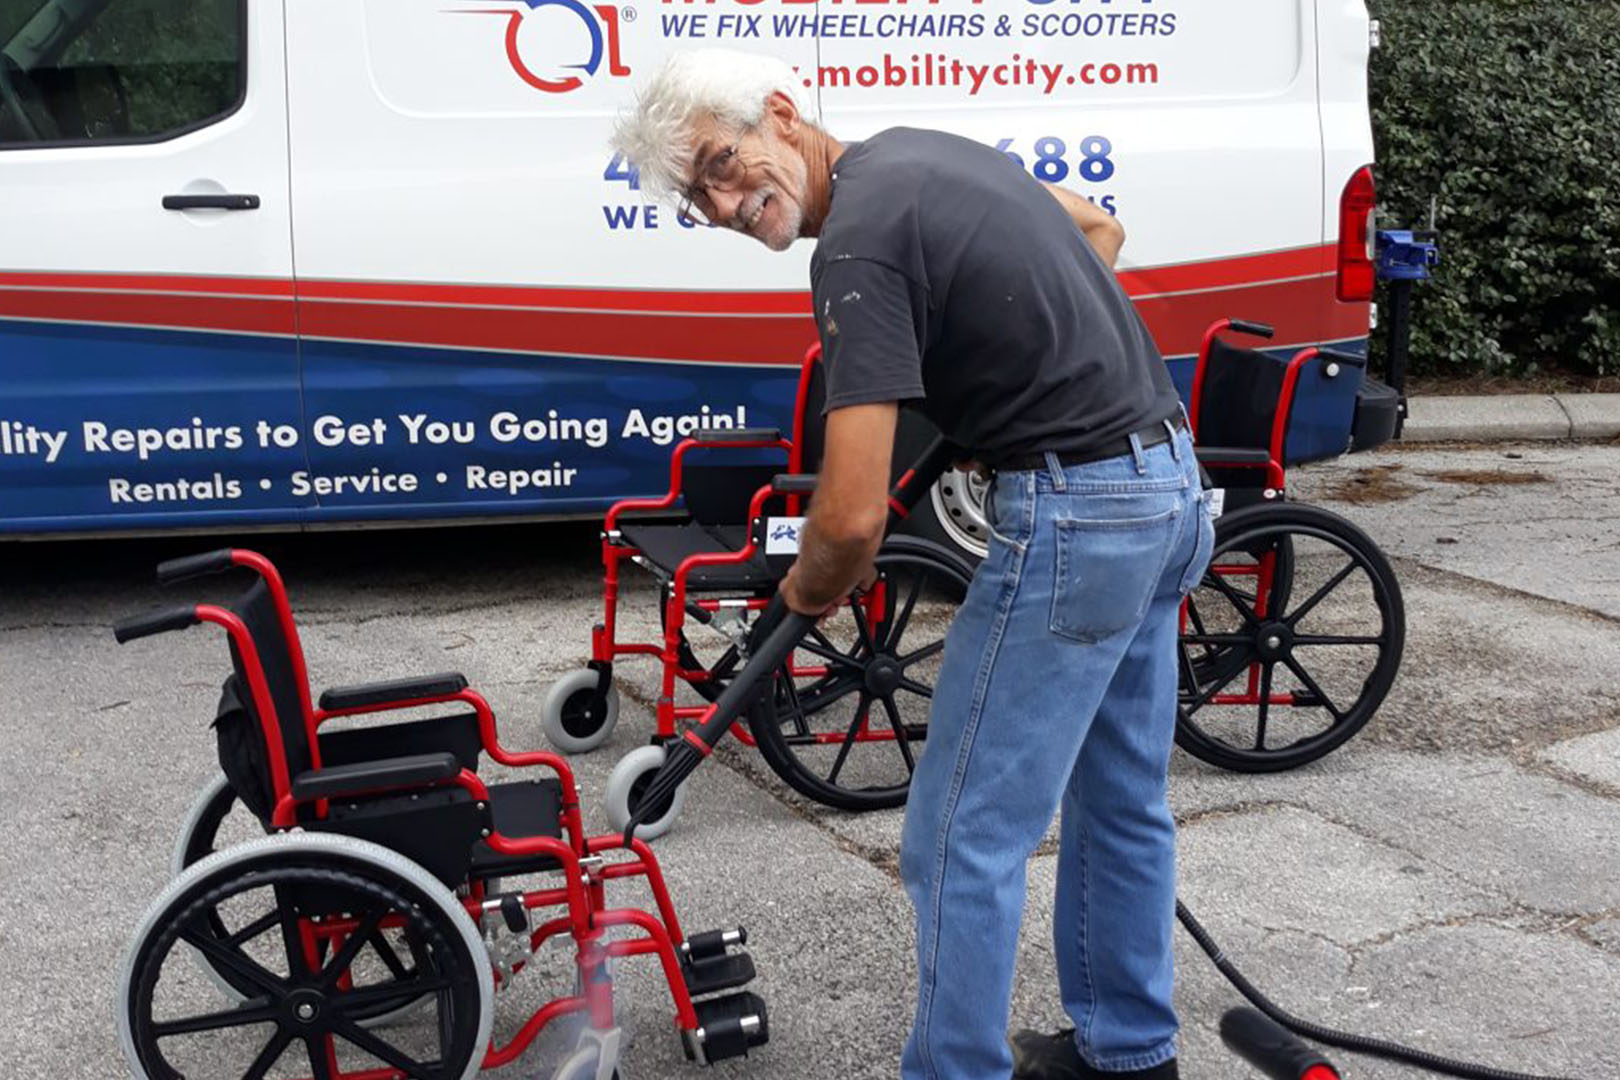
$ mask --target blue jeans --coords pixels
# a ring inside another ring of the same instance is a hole
[[[994,538],[948,634],[923,754],[912,781],[901,849],[901,872],[916,912],[919,991],[915,1019],[901,1062],[904,1080],[1006,1080],[1012,1069],[1006,1034],[1027,863],[1060,806],[1062,814],[1054,925],[1059,987],[1083,1058],[1106,1072],[1147,1069],[1175,1056],[1171,937],[1174,919],[1174,827],[1167,800],[1167,772],[1176,714],[1178,609],[1208,563],[1214,536],[1189,437],[1179,430],[1170,441],[1107,460],[1064,468],[1050,455],[1045,470],[1000,473],[989,496]]]

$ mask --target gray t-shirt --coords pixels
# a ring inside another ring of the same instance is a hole
[[[826,367],[828,410],[861,403],[912,400],[950,438],[988,464],[1033,451],[1087,451],[1177,414],[1179,403],[1158,350],[1117,280],[1051,194],[1004,154],[971,140],[940,132],[895,127],[847,148],[834,166],[831,207],[811,262],[812,293]]]

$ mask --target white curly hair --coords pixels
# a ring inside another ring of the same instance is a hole
[[[813,116],[802,75],[780,58],[726,49],[710,48],[676,53],[638,93],[635,107],[621,114],[611,138],[612,147],[638,166],[643,189],[658,197],[676,193],[688,182],[692,151],[691,130],[696,119],[711,114],[727,129],[740,132],[758,123],[764,115],[766,99],[775,91],[790,97],[808,124]]]

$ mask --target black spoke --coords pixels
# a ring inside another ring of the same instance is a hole
[[[1310,635],[1295,637],[1294,646],[1316,645],[1323,646],[1354,645],[1385,645],[1386,639],[1382,636],[1373,637],[1363,636],[1333,635]]]
[[[1208,633],[1196,603],[1190,595],[1186,603],[1186,614],[1189,621],[1197,635],[1204,635]],[[1212,655],[1213,650],[1205,650],[1204,656]],[[1187,642],[1189,635],[1182,634],[1182,641]]]
[[[945,639],[930,644],[900,658],[900,664],[902,668],[908,667],[920,660],[934,655],[942,651],[945,645]]]
[[[269,1070],[279,1059],[283,1052],[293,1039],[291,1034],[278,1029],[244,1072],[242,1080],[263,1080]]]
[[[809,734],[810,728],[805,718],[830,706],[865,684],[863,679],[846,679],[829,688],[814,692],[794,693],[794,706],[798,711],[798,720],[797,727],[800,734]]]
[[[1333,716],[1336,722],[1342,722],[1346,715],[1337,708],[1311,676],[1291,657],[1285,657],[1284,662],[1288,667],[1305,685],[1328,710]]]
[[[798,647],[803,650],[838,665],[857,671],[862,671],[862,664],[840,651],[828,641],[824,647],[804,640]],[[814,636],[826,643],[826,638],[817,631],[813,631]]]
[[[909,734],[899,715],[891,695],[882,699],[884,710],[896,735],[895,740],[899,747],[908,771],[908,776],[915,773],[915,760],[910,744]]]
[[[396,979],[403,979],[409,977],[410,972],[400,960],[396,952],[383,935],[379,929],[368,936],[367,941],[372,947],[374,951]]]
[[[1241,595],[1225,580],[1225,576],[1212,570],[1204,577],[1204,584],[1208,585],[1224,596],[1244,621],[1246,625],[1254,626],[1258,623],[1248,598]]]
[[[923,584],[923,577],[920,573],[913,578],[911,588],[900,613],[891,624],[884,643],[885,647],[891,649],[900,639],[903,634]]]
[[[239,946],[245,942],[257,937],[277,925],[279,918],[279,913],[272,911],[251,922],[226,939],[227,943],[234,946]]]
[[[806,711],[794,680],[790,674],[784,677],[784,686],[791,710],[791,715],[797,734],[809,734]]]
[[[335,1015],[332,1019],[333,1033],[389,1065],[399,1069],[412,1076],[424,1076],[423,1064],[414,1060],[396,1047],[388,1043],[346,1017]],[[437,1069],[431,1075],[437,1075]]]
[[[859,636],[859,648],[864,648],[869,655],[876,655],[877,647],[868,620],[864,604],[859,598],[851,601],[850,608]]]
[[[1239,667],[1231,672],[1217,678],[1210,686],[1201,690],[1198,697],[1189,702],[1184,704],[1185,712],[1189,715],[1205,705],[1222,690],[1226,688],[1245,668]]]
[[[906,677],[901,677],[899,687],[931,701],[933,694],[932,688]]]
[[[1264,750],[1271,691],[1274,662],[1263,662],[1259,692],[1258,714],[1255,743],[1253,749],[1257,751]]]
[[[285,990],[284,981],[249,957],[239,949],[222,943],[206,931],[183,929],[180,936],[183,940],[258,988],[279,997]]]
[[[348,936],[342,946],[327,964],[320,978],[320,988],[324,991],[330,991],[353,962],[359,952],[377,932],[385,913],[381,908],[369,913],[359,928]]]
[[[1357,562],[1352,558],[1345,567],[1319,589],[1292,614],[1284,617],[1284,623],[1292,629],[1324,598],[1350,575],[1357,567]]]
[[[1182,641],[1188,644],[1212,646],[1238,647],[1250,644],[1253,640],[1253,635],[1236,633],[1228,634],[1191,633],[1182,635]]]
[[[309,1059],[314,1080],[334,1080],[334,1073],[328,1055],[328,1039],[324,1036],[307,1035],[303,1040]]]
[[[256,998],[254,1002],[245,1004],[234,1009],[187,1018],[153,1023],[153,1034],[159,1038],[274,1021],[279,1014],[279,1007]]]
[[[860,699],[853,721],[848,729],[844,740],[827,779],[829,784],[836,784],[838,776],[856,740],[856,735],[866,718],[872,698],[864,692],[860,695]]]
[[[280,885],[274,887],[285,953],[288,965],[289,977],[294,980],[313,974],[310,963],[305,951],[299,920],[291,892]]]
[[[331,1007],[346,1015],[368,1015],[373,1009],[383,1010],[450,987],[449,979],[441,977],[427,979],[410,979],[338,993],[330,999]]]

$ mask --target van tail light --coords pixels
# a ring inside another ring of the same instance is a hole
[[[1336,292],[1338,300],[1346,302],[1365,302],[1373,300],[1376,277],[1374,260],[1376,189],[1371,165],[1354,172],[1341,195]]]

